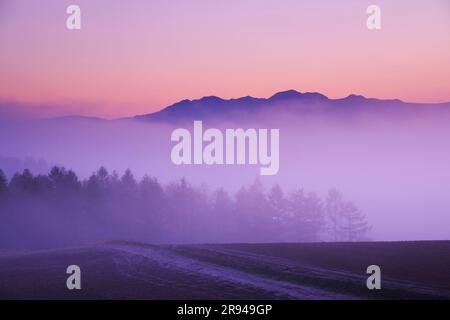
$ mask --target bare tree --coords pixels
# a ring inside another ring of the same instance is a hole
[[[344,200],[341,194],[338,190],[333,188],[334,189],[329,190],[326,200],[325,211],[329,220],[330,226],[329,230],[333,241],[354,241],[363,240],[367,231],[370,230],[365,216],[352,202]]]

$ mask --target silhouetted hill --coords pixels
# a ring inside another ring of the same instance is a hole
[[[135,242],[115,241],[86,247],[13,254],[0,254],[0,299],[253,299],[257,300],[276,299],[300,299],[304,300],[331,299],[339,300],[346,299],[446,299],[450,298],[449,275],[446,268],[450,259],[448,241],[416,242],[334,243],[236,244],[210,245],[149,245]],[[375,262],[382,266],[382,290],[367,290],[365,268]],[[65,284],[67,277],[64,270],[75,261],[82,270],[82,290],[67,290]]]
[[[231,99],[225,99],[215,96],[207,96],[193,100],[185,99],[164,108],[159,111],[151,113],[116,119],[111,121],[134,120],[146,122],[158,122],[173,123],[197,120],[237,121],[255,119],[255,116],[262,115],[270,119],[281,115],[294,116],[301,116],[311,114],[324,114],[347,118],[356,113],[362,112],[383,117],[418,115],[423,112],[442,110],[450,113],[450,102],[440,103],[415,103],[405,102],[398,99],[384,99],[368,98],[361,95],[351,94],[345,98],[331,99],[319,92],[299,92],[295,90],[289,90],[276,93],[268,98],[259,98],[248,96]],[[25,110],[33,109],[27,105],[23,104],[0,101],[0,122],[6,126],[12,119],[17,120],[28,116],[37,117],[28,114]],[[102,118],[77,115],[63,116],[43,119],[53,123],[64,124],[98,124],[112,122]]]
[[[294,90],[279,92],[268,98],[256,98],[249,96],[233,99],[224,99],[214,96],[209,96],[194,100],[183,100],[167,107],[158,112],[136,116],[133,118],[142,121],[157,121],[170,122],[214,119],[225,120],[238,120],[250,116],[267,113],[272,116],[279,114],[293,114],[298,115],[316,113],[332,113],[343,115],[360,111],[365,111],[381,113],[395,113],[405,111],[413,111],[430,110],[426,107],[439,108],[443,107],[450,108],[450,103],[432,104],[409,103],[396,99],[387,100],[371,98],[352,94],[344,98],[338,99],[330,99],[321,93],[313,92],[302,93]]]

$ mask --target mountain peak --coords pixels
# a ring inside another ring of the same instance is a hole
[[[219,97],[215,96],[206,96],[198,100],[199,101],[205,103],[214,103],[221,102],[225,101],[225,100]]]
[[[311,99],[328,100],[328,99],[325,95],[315,92],[308,92],[302,93],[295,90],[290,90],[286,91],[278,92],[268,99],[271,100],[281,100],[302,99]]]
[[[353,94],[349,94],[348,96],[343,99],[352,100],[362,100],[367,98],[362,95]]]
[[[282,91],[275,94],[268,99],[292,99],[297,98],[302,96],[302,93],[295,90],[289,90],[285,91]]]
[[[248,96],[232,99],[224,99],[217,96],[207,96],[194,100],[183,100],[154,113],[135,117],[136,119],[149,120],[157,120],[170,121],[220,118],[225,119],[237,119],[253,115],[257,112],[266,112],[271,109],[273,115],[280,112],[289,112],[297,114],[304,112],[308,113],[315,112],[327,112],[330,110],[342,111],[350,108],[340,108],[344,106],[356,107],[361,106],[377,106],[384,103],[389,103],[390,109],[395,106],[406,104],[399,100],[384,100],[372,98],[367,98],[361,95],[351,94],[344,98],[334,99],[330,99],[326,96],[317,92],[306,92],[302,93],[295,90],[288,90],[276,93],[269,98],[257,98]],[[340,107],[335,109],[332,106]]]

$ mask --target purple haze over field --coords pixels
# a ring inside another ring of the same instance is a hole
[[[300,188],[316,192],[323,198],[332,186],[339,190],[365,213],[372,228],[368,235],[374,240],[450,239],[450,145],[448,141],[450,134],[450,104],[430,105],[406,104],[396,100],[376,101],[354,96],[341,100],[330,100],[319,97],[304,101],[294,94],[283,99],[263,101],[243,100],[241,105],[235,103],[235,113],[226,115],[228,108],[219,108],[222,102],[214,98],[196,101],[186,101],[184,107],[189,115],[195,114],[194,110],[210,110],[199,119],[205,127],[228,128],[280,128],[280,170],[276,176],[259,177],[259,165],[199,166],[177,166],[171,163],[170,152],[173,145],[169,138],[173,129],[183,127],[192,130],[193,123],[191,118],[181,115],[174,121],[163,121],[146,117],[108,121],[94,118],[71,117],[51,119],[14,118],[2,121],[0,128],[0,169],[8,158],[24,159],[28,157],[45,160],[48,165],[61,165],[74,170],[80,178],[87,178],[102,165],[110,171],[116,170],[121,174],[129,167],[138,179],[146,174],[157,177],[164,185],[184,177],[195,186],[205,184],[211,189],[222,187],[234,194],[242,185],[251,185],[257,176],[267,190],[277,183],[287,192]],[[14,171],[10,161],[8,176]],[[251,109],[260,102],[259,108]]]

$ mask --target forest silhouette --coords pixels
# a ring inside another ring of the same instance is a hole
[[[129,169],[121,177],[115,172],[109,173],[103,166],[86,180],[80,180],[74,171],[54,166],[47,175],[34,175],[27,169],[8,180],[0,168],[0,248],[19,249],[53,248],[82,245],[99,241],[116,240],[128,240],[152,243],[188,243],[275,242],[356,241],[367,240],[366,233],[370,228],[365,216],[352,202],[345,200],[339,190],[331,189],[323,199],[313,192],[307,192],[300,188],[286,194],[278,184],[267,191],[258,179],[251,185],[241,187],[237,193],[232,195],[224,189],[211,190],[205,185],[197,187],[182,179],[163,186],[155,177],[145,176],[138,181]]]

